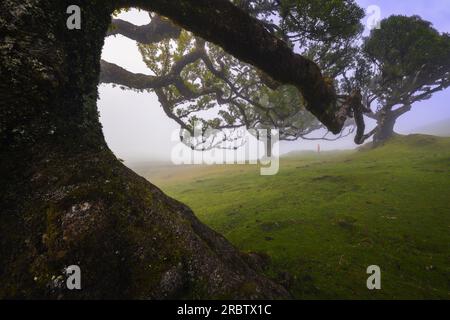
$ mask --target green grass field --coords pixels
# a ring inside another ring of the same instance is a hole
[[[373,299],[408,299],[437,298],[450,299],[450,139],[419,135],[396,138],[381,148],[347,152],[314,154],[300,154],[282,159],[279,174],[274,176],[259,176],[259,167],[248,165],[170,167],[157,167],[138,171],[173,197],[189,205],[200,219],[223,235],[242,251],[265,253],[271,257],[271,263],[266,271],[269,276],[284,282],[297,299]],[[372,264],[380,266],[382,274],[382,289],[370,291],[366,286],[366,268]]]

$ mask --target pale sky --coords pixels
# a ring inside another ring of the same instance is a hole
[[[169,160],[172,149],[178,142],[174,141],[173,137],[178,128],[174,121],[167,117],[160,106],[154,94],[148,93],[137,93],[108,85],[101,85],[99,89],[100,99],[98,103],[101,120],[105,136],[109,146],[118,157],[130,162],[153,160]],[[362,8],[367,8],[372,5],[379,6],[381,19],[393,14],[411,15],[416,14],[433,23],[434,27],[441,32],[450,32],[450,0],[356,0]],[[450,88],[445,91],[435,94],[432,99],[415,104],[412,110],[397,120],[395,131],[401,133],[410,133],[416,128],[445,119],[450,118]],[[135,42],[121,36],[106,38],[102,58],[126,68],[128,71],[150,74],[142,60]],[[280,148],[282,153],[294,150],[316,149],[318,142],[301,140],[294,142],[282,142]],[[120,18],[138,25],[149,23],[148,15],[144,12],[133,10],[126,13],[121,14]],[[335,142],[319,142],[322,150],[342,149],[355,147],[352,136]]]

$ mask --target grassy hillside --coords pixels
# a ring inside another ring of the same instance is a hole
[[[272,259],[267,273],[285,283],[296,298],[339,298],[382,299],[419,298],[450,298],[450,139],[419,135],[398,137],[387,145],[374,150],[362,150],[354,152],[300,155],[283,158],[278,176],[260,176],[258,167],[246,165],[179,167],[162,167],[145,170],[141,168],[141,172],[171,196],[191,206],[202,221],[224,235],[241,250],[265,253]],[[382,290],[370,292],[366,287],[366,267],[373,264],[379,265],[382,272]]]

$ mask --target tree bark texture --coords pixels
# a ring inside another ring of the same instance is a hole
[[[198,1],[128,1],[2,0],[0,7],[0,70],[2,78],[0,85],[0,171],[2,191],[0,195],[0,298],[96,299],[111,298],[165,299],[171,298],[287,298],[290,294],[282,287],[260,275],[261,265],[257,255],[242,254],[221,236],[198,221],[189,208],[165,195],[157,188],[127,168],[116,159],[105,143],[96,107],[101,51],[113,10],[124,5],[137,6],[169,14],[175,4],[193,3]],[[64,267],[77,264],[82,270],[82,290],[66,290]],[[67,7],[76,4],[82,8],[82,30],[66,29]],[[186,16],[180,14],[174,20],[181,23]]]

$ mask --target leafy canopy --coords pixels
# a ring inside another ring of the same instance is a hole
[[[371,89],[383,105],[392,106],[398,104],[411,104],[417,101],[430,98],[432,93],[445,89],[450,85],[450,34],[440,33],[432,27],[431,23],[423,20],[417,16],[408,17],[399,15],[389,17],[381,22],[381,28],[373,30],[364,43],[363,50],[377,75]]]

